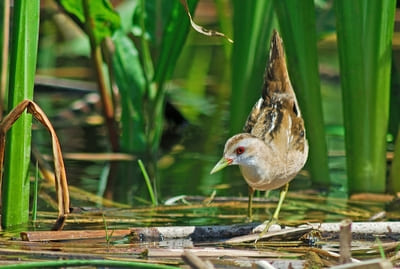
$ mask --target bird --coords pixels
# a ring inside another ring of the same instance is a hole
[[[279,213],[289,187],[289,183],[303,167],[308,157],[308,144],[304,122],[288,73],[282,40],[277,31],[273,30],[270,46],[269,57],[266,67],[261,96],[252,109],[244,125],[243,132],[233,136],[226,141],[224,149],[223,156],[210,172],[212,174],[232,165],[238,165],[242,175],[249,186],[248,217],[252,219],[252,200],[255,189],[265,191],[281,188],[279,201],[271,219],[264,222],[265,226],[259,238],[269,230],[270,226],[278,221]]]

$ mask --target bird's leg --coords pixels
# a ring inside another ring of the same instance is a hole
[[[286,183],[284,187],[280,192],[280,198],[276,209],[273,215],[272,220],[277,221],[279,216],[280,210],[281,207],[288,191],[289,187],[289,183]]]
[[[254,242],[256,243],[258,239],[262,237],[265,233],[267,233],[269,229],[273,224],[277,223],[280,211],[282,205],[289,188],[289,183],[286,183],[282,190],[280,192],[280,198],[277,206],[271,219],[263,223],[266,225],[262,232],[260,233],[259,238]]]
[[[254,189],[250,186],[248,186],[248,220],[251,221],[252,221],[252,202],[254,193]]]

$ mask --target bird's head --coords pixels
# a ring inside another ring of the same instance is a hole
[[[256,161],[257,156],[257,152],[260,150],[260,146],[263,147],[264,142],[250,134],[246,133],[242,133],[234,136],[227,140],[225,145],[223,157],[220,160],[214,167],[211,171],[210,174],[217,172],[230,165],[254,165]]]

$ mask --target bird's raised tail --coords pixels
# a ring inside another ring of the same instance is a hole
[[[262,92],[262,96],[264,100],[268,103],[272,103],[277,101],[277,99],[288,99],[295,103],[294,106],[295,106],[294,110],[298,117],[300,115],[300,111],[298,107],[297,101],[291,84],[288,72],[285,58],[285,54],[282,40],[277,31],[273,29],[273,33],[270,45],[270,49],[269,58],[264,77],[264,82]]]

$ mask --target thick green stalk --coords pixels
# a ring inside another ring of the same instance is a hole
[[[272,0],[245,1],[241,0],[233,0],[233,7],[234,12],[233,23],[234,40],[231,63],[232,65],[232,87],[230,113],[230,133],[233,134],[241,131],[248,115],[252,107],[256,101],[261,95],[261,91],[269,44],[269,39],[272,32],[273,10]]]
[[[380,1],[370,0],[335,0],[335,5],[337,24],[338,43],[343,101],[349,192],[373,192],[380,193],[385,191],[386,173],[386,139],[389,105],[389,98],[391,63],[391,45],[393,33],[395,8],[396,8],[396,0],[384,0]]]
[[[275,0],[274,3],[277,14],[286,53],[290,78],[297,96],[304,119],[309,143],[309,156],[308,163],[313,183],[321,185],[329,185],[329,174],[327,152],[327,147],[325,137],[319,74],[318,64],[316,31],[315,18],[315,9],[313,0],[298,1],[296,0],[285,1]]]
[[[31,122],[32,117],[25,112],[14,125],[7,136],[7,149],[5,159],[5,166],[2,195],[2,223],[3,227],[8,227],[28,222],[29,210],[29,177],[28,170],[30,162]],[[15,1],[14,8],[12,36],[9,85],[9,108],[10,110],[23,100],[33,98],[33,92],[38,40],[39,18],[40,0],[31,0],[29,1]]]

